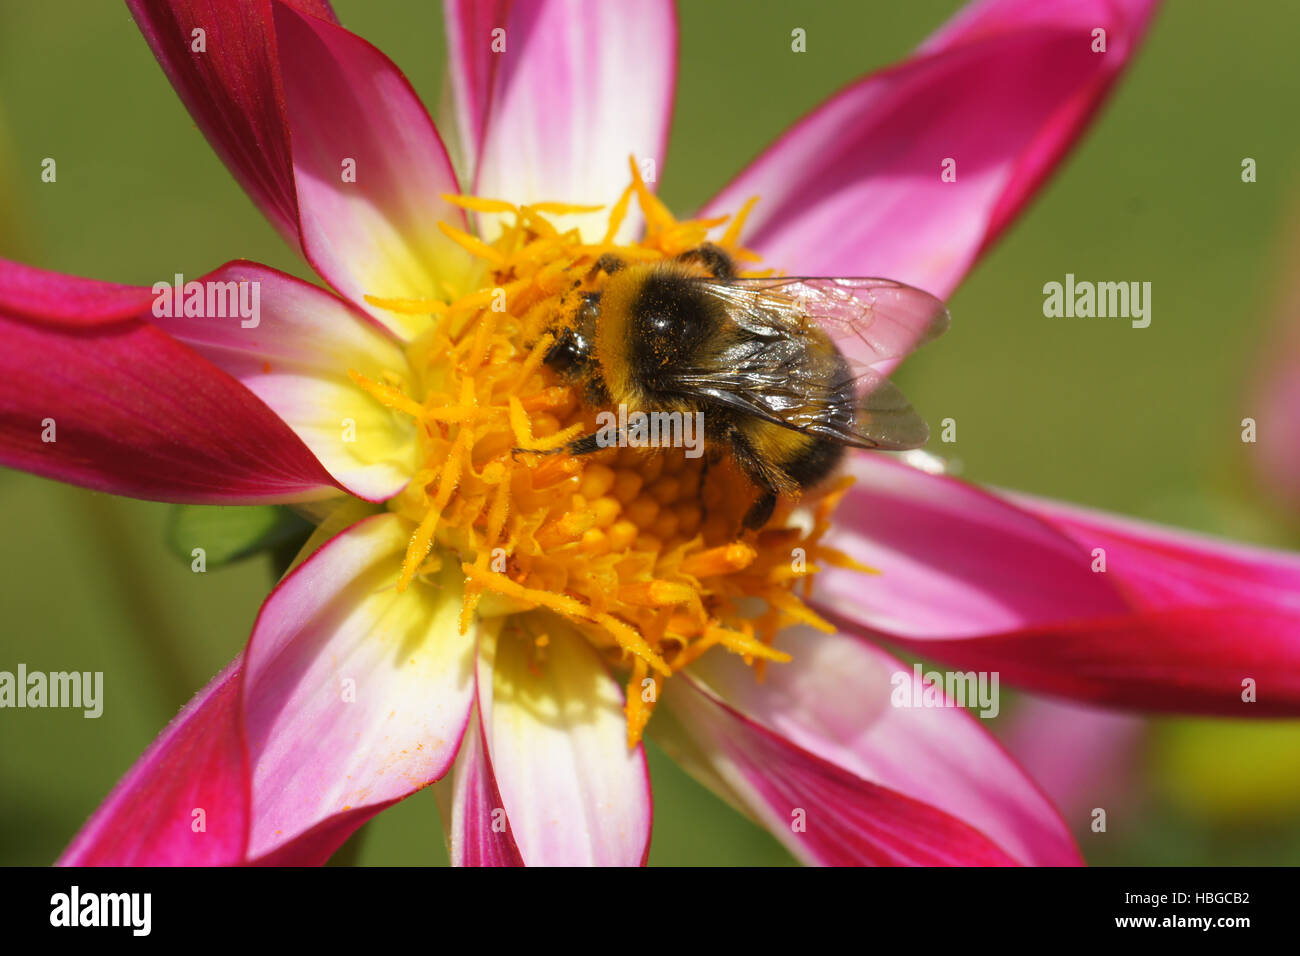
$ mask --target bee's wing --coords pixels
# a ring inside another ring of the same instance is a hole
[[[817,436],[841,444],[866,448],[901,451],[921,447],[929,438],[929,427],[897,387],[886,378],[869,372],[847,382],[858,387],[857,405],[836,405],[810,400],[801,388],[799,376],[785,376],[779,381],[765,372],[736,366],[727,370],[695,370],[681,375],[679,387],[688,393],[787,428]]]
[[[858,396],[857,413],[852,424],[841,433],[842,443],[894,451],[910,450],[925,445],[929,437],[929,426],[897,387],[883,375],[869,371],[861,374],[855,382]]]
[[[684,371],[678,385],[688,392],[774,423],[848,445],[901,451],[925,444],[929,427],[876,364],[898,358],[940,334],[949,324],[945,305],[922,291],[885,279],[794,278],[790,279],[747,279],[704,283],[709,292],[723,301],[730,319],[746,333],[708,368]],[[829,349],[807,349],[810,319],[839,346],[842,356]],[[828,391],[853,396],[849,401],[830,403],[816,397]]]
[[[884,278],[783,277],[779,278],[740,278],[725,284],[713,284],[713,292],[746,313],[762,303],[771,303],[778,309],[791,306],[815,320],[831,336],[853,367],[866,368],[900,358],[942,334],[950,324],[949,312],[941,300],[917,288]]]

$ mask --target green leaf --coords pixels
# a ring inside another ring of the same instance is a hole
[[[207,568],[211,568],[235,561],[266,550],[279,549],[293,550],[310,536],[313,526],[290,509],[282,506],[227,506],[175,505],[172,511],[167,531],[167,542],[171,550],[186,562],[191,562],[196,548],[203,549]]]

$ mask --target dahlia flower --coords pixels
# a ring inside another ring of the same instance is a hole
[[[750,495],[737,473],[721,467],[702,482],[698,461],[619,448],[590,456],[517,454],[514,449],[560,448],[593,410],[547,371],[534,317],[606,252],[644,261],[674,256],[709,237],[749,268],[799,275],[883,275],[946,297],[1077,138],[1140,43],[1154,0],[984,0],[965,9],[901,64],[864,77],[807,115],[692,217],[678,218],[656,197],[643,170],[661,169],[675,84],[676,19],[669,1],[447,3],[454,122],[437,129],[402,75],[376,48],[339,25],[324,0],[128,0],[132,15],[193,118],[253,200],[329,286],[329,291],[252,262],[233,261],[196,280],[202,289],[258,289],[257,321],[156,306],[158,291],[0,265],[0,460],[13,467],[111,493],[183,503],[291,503],[320,526],[263,606],[244,651],[185,707],[114,789],[61,858],[62,864],[321,863],[372,815],[435,781],[456,864],[641,864],[649,848],[652,801],[642,738],[647,734],[807,863],[1077,864],[1081,857],[1057,811],[969,712],[949,706],[891,707],[893,692],[934,693],[880,642],[956,667],[988,670],[1032,690],[1118,707],[1235,714],[1300,712],[1300,561],[1019,495],[992,493],[878,453],[853,453],[842,475],[743,536],[729,519]],[[57,441],[41,441],[44,420],[57,422]]]

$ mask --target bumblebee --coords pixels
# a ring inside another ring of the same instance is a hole
[[[890,280],[870,278],[741,278],[731,258],[719,247],[708,243],[673,260],[630,264],[610,255],[600,257],[588,278],[606,277],[598,292],[577,292],[550,331],[554,338],[544,363],[581,388],[591,407],[622,406],[647,412],[703,413],[707,465],[728,453],[758,491],[742,522],[745,529],[759,529],[770,519],[779,496],[794,497],[828,477],[842,460],[847,446],[901,451],[925,444],[929,428],[878,367],[942,333],[949,323],[948,311],[940,301],[917,289]],[[574,454],[592,453],[610,442],[598,433],[575,440],[561,450]]]

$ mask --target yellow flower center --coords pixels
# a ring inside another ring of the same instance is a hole
[[[477,214],[503,214],[505,229],[491,245],[442,223],[439,227],[485,264],[484,287],[453,301],[367,298],[392,311],[431,315],[430,327],[407,350],[421,393],[409,394],[351,371],[352,379],[383,404],[411,416],[416,422],[423,466],[388,507],[414,526],[398,587],[456,560],[466,576],[461,630],[481,616],[544,608],[573,623],[627,680],[628,744],[639,741],[665,679],[716,646],[743,656],[761,676],[764,662],[790,659],[771,645],[779,629],[799,623],[834,630],[805,604],[818,568],[830,564],[872,572],[823,542],[832,511],[852,481],[844,477],[795,503],[784,500],[764,529],[742,534],[740,522],[756,491],[729,460],[711,466],[701,483],[703,458],[688,458],[684,448],[605,448],[587,455],[528,453],[556,449],[596,430],[596,409],[585,406],[581,392],[544,364],[556,318],[576,292],[600,292],[605,275],[592,267],[604,253],[632,262],[670,258],[697,247],[728,218],[678,221],[644,185],[633,162],[631,184],[611,210],[604,240],[594,244],[558,227],[551,218],[593,209],[552,203],[517,206],[498,200],[448,196],[449,200]],[[634,197],[645,215],[645,235],[635,244],[616,244],[615,238]],[[751,199],[715,242],[741,262],[758,259],[737,242]],[[545,653],[545,633],[535,636],[538,653]]]

